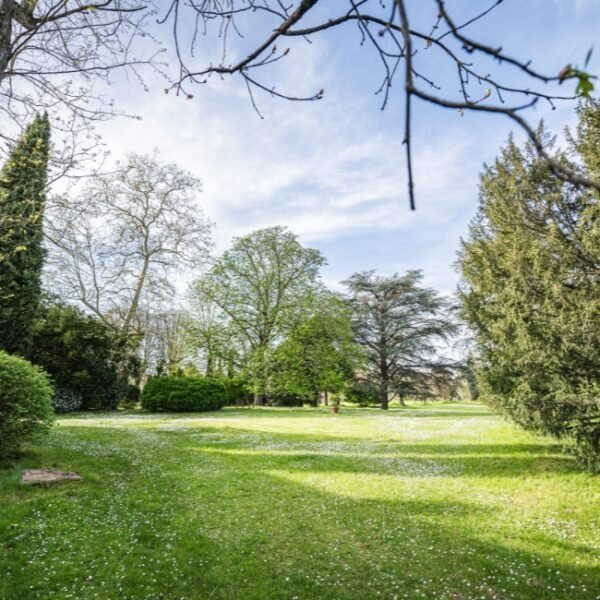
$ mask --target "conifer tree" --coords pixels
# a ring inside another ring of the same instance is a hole
[[[574,441],[579,456],[589,467],[600,468],[600,201],[597,192],[566,184],[550,172],[531,147],[519,148],[511,139],[494,164],[486,167],[481,179],[481,203],[460,256],[462,276],[461,292],[464,315],[475,333],[478,355],[476,373],[481,397],[525,427]],[[575,135],[570,136],[570,150],[582,173],[590,175],[600,172],[600,104],[591,102],[580,108],[580,124]],[[566,154],[556,152],[555,159],[566,161]]]
[[[41,273],[44,259],[43,238],[43,217],[49,153],[50,126],[48,118],[46,114],[36,116],[12,150],[0,174],[0,347],[8,352],[27,356],[30,350],[33,324],[41,294]]]

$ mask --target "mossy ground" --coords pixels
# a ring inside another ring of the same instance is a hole
[[[525,433],[475,403],[419,405],[387,412],[343,407],[337,417],[322,409],[231,409],[199,415],[151,415],[140,412],[75,415],[61,418],[47,441],[27,448],[23,458],[0,471],[0,599],[116,599],[384,599],[587,600],[600,597],[600,478],[583,472],[552,441]],[[21,468],[50,467],[79,472],[85,480],[51,487],[22,487],[18,482]]]

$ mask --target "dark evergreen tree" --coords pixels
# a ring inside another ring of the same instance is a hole
[[[81,409],[115,409],[119,399],[127,392],[127,381],[129,376],[135,376],[132,348],[123,342],[120,334],[93,316],[85,314],[77,308],[69,305],[43,303],[38,311],[39,315],[34,324],[33,335],[33,346],[30,357],[32,362],[42,367],[51,377],[58,397],[70,393],[77,395]]]
[[[580,457],[590,466],[600,466],[600,199],[599,193],[566,184],[553,175],[529,145],[521,149],[511,139],[494,165],[485,167],[481,180],[479,212],[471,225],[469,239],[464,243],[459,262],[462,273],[461,293],[464,315],[475,333],[478,355],[475,367],[481,397],[525,427],[575,441]],[[580,110],[580,124],[576,135],[570,137],[570,149],[582,173],[595,177],[600,171],[600,104],[590,103]],[[565,155],[556,152],[556,159],[566,161]]]
[[[43,238],[43,217],[49,153],[50,129],[48,117],[44,114],[35,117],[13,149],[0,174],[0,347],[10,353],[28,356],[31,348],[32,328],[41,295],[41,273],[44,259]]]
[[[450,317],[448,302],[432,289],[421,287],[422,275],[421,271],[411,271],[402,276],[395,274],[389,277],[378,276],[372,271],[353,274],[345,283],[349,291],[349,303],[352,311],[355,340],[365,350],[367,365],[361,379],[377,388],[382,409],[387,411],[390,398],[395,394],[403,404],[405,396],[426,396],[431,394],[431,387],[440,370],[448,370],[453,366],[439,355],[439,345],[449,339],[457,330]]]

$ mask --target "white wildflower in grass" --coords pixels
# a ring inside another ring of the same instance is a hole
[[[433,404],[388,412],[344,407],[338,416],[321,409],[231,409],[203,415],[116,413],[64,415],[45,444],[29,447],[15,468],[51,467],[79,472],[85,479],[52,487],[20,487],[14,466],[0,472],[0,598],[164,600],[207,598],[216,600],[277,599],[312,599],[589,600],[600,595],[600,524],[598,479],[581,471],[548,440],[521,432],[477,404]]]

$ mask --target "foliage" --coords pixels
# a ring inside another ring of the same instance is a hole
[[[58,387],[55,391],[53,398],[53,405],[56,413],[67,413],[76,411],[80,409],[83,401],[80,394],[68,388]]]
[[[493,165],[487,166],[481,178],[480,207],[460,256],[462,275],[461,295],[465,318],[475,332],[479,356],[476,367],[480,396],[525,427],[575,441],[580,458],[592,468],[600,468],[600,301],[600,197],[598,193],[566,185],[551,174],[529,145],[520,149],[511,138]],[[600,103],[590,103],[580,109],[580,122],[576,135],[570,137],[571,153],[581,160],[582,170],[596,176],[600,173]],[[566,158],[557,153],[557,160]]]
[[[194,295],[197,302],[213,304],[217,306],[239,338],[248,349],[247,374],[254,388],[256,404],[263,404],[268,382],[268,356],[276,339],[285,334],[304,313],[307,303],[318,287],[319,269],[326,261],[318,250],[303,247],[295,235],[283,227],[273,227],[256,231],[246,236],[234,239],[232,247],[219,258],[206,276],[197,281],[194,287]]]
[[[141,394],[141,390],[139,386],[134,384],[127,384],[124,392],[120,400],[119,405],[120,408],[133,409],[137,406],[140,401]]]
[[[196,357],[206,376],[225,375],[232,378],[236,369],[240,368],[242,362],[243,348],[240,344],[240,332],[232,325],[227,316],[214,302],[210,300],[200,291],[196,289],[190,298],[191,302],[190,322],[187,333],[187,342],[195,351]]]
[[[269,401],[272,406],[283,407],[302,407],[307,400],[312,406],[316,406],[317,402],[315,398],[307,398],[306,395],[301,395],[296,392],[283,389],[276,389],[269,394]]]
[[[42,370],[23,359],[0,351],[0,456],[4,456],[14,453],[19,447],[22,442],[30,440],[38,435],[48,433],[53,422],[52,387],[47,376]]]
[[[41,296],[41,275],[44,258],[43,241],[43,221],[50,135],[50,127],[47,115],[38,115],[27,128],[10,154],[0,174],[0,347],[8,352],[28,356],[32,341],[32,326]]]
[[[269,397],[274,396],[274,404],[297,405],[298,399],[316,405],[321,392],[341,393],[351,381],[355,370],[360,366],[361,350],[354,342],[350,314],[342,299],[333,294],[322,292],[315,297],[312,315],[295,325],[287,337],[279,344],[270,357],[269,368]]]
[[[378,388],[370,382],[361,380],[357,380],[345,391],[345,399],[349,402],[358,404],[360,406],[365,407],[378,404],[381,400]]]
[[[123,344],[118,334],[97,319],[72,306],[57,304],[50,304],[42,309],[34,328],[34,344],[31,356],[33,362],[43,367],[52,377],[58,390],[68,389],[81,397],[83,409],[110,409],[115,408],[120,397],[126,390],[126,379],[128,372],[131,349]]]
[[[213,377],[224,386],[226,393],[226,405],[246,405],[252,402],[252,396],[251,387],[248,382],[240,377]]]
[[[217,379],[200,377],[165,376],[161,377],[151,378],[145,386],[141,397],[142,407],[147,410],[154,412],[197,412],[218,410],[227,404],[230,399],[228,391],[223,383]]]
[[[356,342],[363,347],[366,355],[367,365],[363,378],[379,389],[381,409],[387,409],[391,393],[397,394],[402,402],[404,397],[411,395],[428,395],[434,376],[448,362],[439,356],[439,345],[447,340],[457,330],[448,312],[449,304],[432,289],[421,287],[422,275],[421,271],[409,271],[404,277],[396,274],[389,277],[377,276],[374,271],[355,274],[344,283],[348,288]]]

